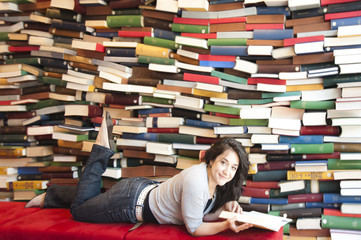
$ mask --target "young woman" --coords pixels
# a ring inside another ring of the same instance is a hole
[[[102,175],[106,169],[109,158],[114,154],[114,142],[111,138],[112,126],[110,117],[107,112],[89,158],[83,171],[76,189],[72,186],[51,185],[45,194],[38,196],[29,202],[25,207],[43,207],[47,208],[62,207],[69,207],[75,220],[80,221],[99,223],[129,222],[134,223],[141,221],[163,224],[184,224],[191,235],[198,236],[213,235],[228,229],[238,232],[250,228],[251,224],[238,224],[234,218],[223,221],[216,221],[221,211],[226,210],[241,213],[242,210],[237,201],[241,193],[241,186],[247,175],[249,167],[248,157],[242,145],[232,138],[223,138],[218,140],[206,152],[204,158],[205,162],[189,168],[160,184],[154,181],[142,177],[123,179],[105,193],[100,192]]]

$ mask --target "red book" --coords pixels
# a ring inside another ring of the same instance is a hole
[[[29,52],[35,50],[39,50],[40,46],[9,46],[8,49],[10,52]]]
[[[324,35],[320,35],[318,36],[302,37],[298,38],[294,38],[284,39],[284,47],[296,45],[294,44],[298,43],[315,42],[318,41],[324,41]]]
[[[342,213],[340,210],[336,209],[332,209],[324,208],[324,210],[323,214],[326,215],[334,216],[349,217],[354,217],[361,218],[361,214],[352,214]]]
[[[333,152],[335,153],[325,154],[303,154],[302,157],[304,160],[310,160],[327,159],[339,159],[340,156],[340,152]]]
[[[196,144],[212,144],[218,139],[213,138],[209,138],[196,136]]]
[[[199,54],[199,58],[198,58],[201,62],[201,60],[206,61],[226,61],[235,62],[235,60],[236,56],[229,56],[217,55],[213,55]]]
[[[11,105],[11,102],[13,102],[13,100],[9,101],[0,101],[0,105],[4,106],[7,105]]]
[[[257,164],[257,167],[258,171],[262,171],[279,170],[290,170],[295,168],[295,161],[276,161],[274,162],[270,162],[263,164]]]
[[[190,18],[174,17],[173,19],[173,23],[185,24],[196,25],[209,25],[209,20],[207,19],[202,19]]]
[[[205,83],[214,84],[218,85],[219,83],[219,79],[220,78],[207,75],[198,74],[188,73],[184,73],[183,78],[184,81],[199,82]]]
[[[238,115],[226,114],[224,113],[210,112],[210,115],[219,116],[219,117],[234,118],[240,118],[240,116]]]
[[[181,33],[181,36],[190,37],[204,39],[215,39],[217,38],[217,34],[215,33]]]
[[[118,31],[118,36],[121,37],[143,37],[147,36],[151,37],[152,36],[152,32],[150,31],[130,31],[120,30],[122,31]]]
[[[321,0],[321,6],[323,6],[333,4],[346,3],[351,2],[355,2],[360,0]]]
[[[170,113],[151,113],[146,115],[148,116],[146,117],[170,117],[173,115]],[[140,116],[138,115],[138,117],[142,117]]]
[[[335,13],[325,14],[325,21],[329,21],[335,19],[337,19],[348,18],[361,16],[361,10],[357,11],[355,11],[345,12]]]
[[[148,128],[147,131],[149,133],[179,133],[179,128]]]
[[[255,29],[285,29],[284,24],[278,23],[280,24],[271,24],[262,23],[258,24],[246,24],[246,31],[253,31]]]
[[[244,193],[243,191],[242,196],[254,197],[257,198],[269,198],[270,190],[271,189],[265,188],[261,188],[245,187],[243,186]]]
[[[305,194],[300,194],[288,195],[288,203],[294,203],[311,202],[323,202],[323,194],[321,193],[307,193]]]
[[[227,23],[231,23],[246,22],[247,17],[234,17],[230,18],[224,18],[210,19],[209,22],[211,24],[218,24]]]
[[[97,124],[101,124],[103,119],[102,117],[94,117],[90,119],[92,123]],[[113,125],[116,125],[116,119],[112,119],[113,121]]]
[[[326,135],[335,136],[339,136],[341,132],[341,128],[338,126],[333,126],[327,125],[325,126],[301,126],[300,133],[302,135]]]
[[[259,83],[267,84],[280,85],[286,85],[286,80],[284,80],[273,78],[248,78],[247,84],[252,85],[257,85]]]
[[[279,182],[275,181],[266,181],[268,182],[263,181],[259,182],[256,182],[249,180],[246,181],[246,185],[247,187],[258,188],[264,188],[275,189],[279,189]]]

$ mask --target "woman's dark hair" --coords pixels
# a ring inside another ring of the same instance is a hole
[[[211,212],[215,211],[224,204],[229,201],[238,200],[243,190],[242,187],[243,182],[245,181],[248,175],[249,165],[248,155],[245,150],[243,146],[239,142],[232,138],[226,137],[225,138],[221,138],[214,143],[211,148],[207,150],[203,158],[206,162],[208,166],[212,160],[213,161],[221,154],[226,150],[231,149],[238,155],[239,161],[239,165],[235,174],[232,180],[224,185],[216,187],[216,197],[215,204],[212,209]]]

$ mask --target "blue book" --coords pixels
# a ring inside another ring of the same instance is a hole
[[[297,165],[300,166],[318,166],[323,165],[327,166],[328,160],[307,160],[303,161],[296,161],[295,163],[297,167]]]
[[[247,50],[248,48],[248,46],[211,46],[210,51],[211,49],[211,55],[218,55],[235,56],[248,56]]]
[[[279,138],[279,143],[292,143],[290,144],[301,143],[318,144],[322,144],[323,142],[323,135],[310,135],[292,136],[280,135]]]
[[[36,146],[36,142],[22,142],[14,143],[6,142],[2,142],[1,141],[0,146],[16,146],[27,147]]]
[[[4,112],[0,112],[0,119],[5,119],[6,117],[6,113]]]
[[[288,204],[288,199],[286,198],[256,198],[252,197],[250,200],[250,204],[274,204],[279,205]]]
[[[138,134],[132,133],[123,133],[122,136],[122,138],[126,139],[143,140],[149,141],[153,141],[157,142],[158,140],[158,133],[142,133]]]
[[[152,108],[150,109],[142,109],[138,110],[138,115],[144,115],[158,113],[169,113],[171,112],[171,108]]]
[[[154,30],[153,34],[155,38],[160,38],[174,41],[176,36],[180,36],[180,33],[175,32],[167,30],[161,29],[157,29],[158,28],[154,29]]]
[[[213,129],[213,127],[220,126],[220,123],[208,122],[199,120],[187,119],[186,118],[185,124],[189,126],[204,128],[209,128]]]
[[[289,38],[293,38],[293,29],[255,29],[253,32],[253,39],[258,40],[283,40]]]
[[[291,13],[291,12],[288,7],[281,7],[283,6],[277,7],[270,7],[260,6],[256,6],[257,14],[258,15],[278,15],[280,14],[285,16],[286,17],[290,17]]]
[[[40,170],[39,172],[39,167],[18,167],[18,174],[41,174]]]
[[[113,56],[130,57],[136,57],[136,53],[135,48],[123,48],[107,47],[105,51],[108,57],[109,56]]]
[[[306,207],[309,208],[325,208],[336,209],[340,208],[340,205],[336,203],[332,203],[316,202],[306,202]]]
[[[61,124],[64,124],[65,120],[48,120],[44,121],[41,121],[40,125],[43,126],[53,126]]]
[[[361,203],[361,196],[343,196],[337,193],[324,193],[323,195],[323,199],[324,203],[328,203],[332,204],[337,203]]]
[[[223,61],[208,61],[200,60],[199,62],[199,66],[205,66],[217,68],[234,68],[235,64],[235,62]]]
[[[52,19],[52,21],[51,26],[55,28],[70,30],[75,31],[84,32],[88,29],[87,28],[85,25],[85,23],[78,22],[74,22],[57,19]]]
[[[361,16],[359,16],[357,17],[346,18],[338,19],[331,20],[331,30],[336,30],[339,28],[337,27],[343,26],[356,25],[360,25],[361,21]]]
[[[118,32],[93,32],[92,35],[97,37],[101,37],[110,38],[116,37],[118,36]]]
[[[334,50],[345,49],[360,48],[361,48],[361,44],[357,45],[349,45],[341,46],[327,47],[326,50],[328,52],[333,52]]]
[[[262,98],[269,98],[280,97],[297,96],[301,96],[301,91],[295,91],[291,92],[277,93],[267,92],[262,92]]]

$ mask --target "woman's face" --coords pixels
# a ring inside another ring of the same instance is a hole
[[[238,168],[239,164],[239,158],[236,152],[232,149],[228,149],[221,154],[217,156],[215,160],[211,161],[210,162],[210,174],[209,178],[214,184],[222,186],[228,182],[232,180]]]

